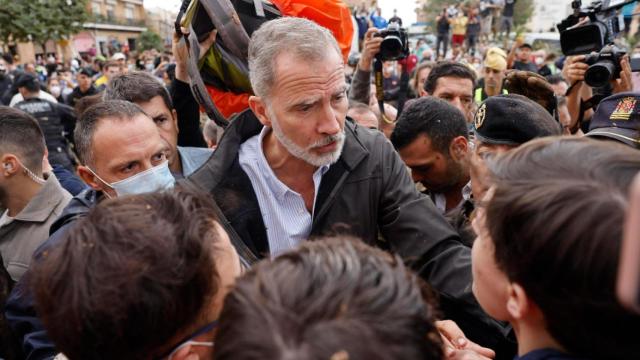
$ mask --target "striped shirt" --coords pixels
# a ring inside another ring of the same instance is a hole
[[[302,196],[288,187],[278,179],[268,163],[263,153],[262,142],[265,135],[271,130],[265,126],[260,133],[248,139],[240,146],[239,155],[239,163],[250,179],[252,186],[257,198],[266,230],[271,256],[276,256],[283,252],[293,248],[308,238],[311,230],[313,215],[307,210]],[[322,177],[328,170],[330,166],[326,165],[317,169],[313,174],[314,190],[314,206]]]

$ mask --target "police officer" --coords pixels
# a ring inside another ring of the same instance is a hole
[[[70,151],[69,145],[76,119],[75,111],[70,107],[38,98],[40,87],[39,81],[32,74],[24,74],[18,80],[16,85],[24,100],[14,105],[14,107],[32,115],[38,122],[43,131],[47,147],[49,162],[53,165],[60,165],[74,172],[73,162]]]

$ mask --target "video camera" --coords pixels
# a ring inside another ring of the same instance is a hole
[[[605,85],[611,80],[618,78],[621,70],[620,65],[620,60],[627,53],[614,45],[614,40],[619,33],[624,30],[624,22],[622,16],[618,14],[618,10],[635,0],[596,0],[583,10],[581,0],[573,0],[572,5],[574,13],[570,15],[557,26],[560,33],[560,41],[563,55],[575,55],[588,54],[584,62],[590,65],[585,75],[585,82],[592,87],[601,87]]]
[[[405,59],[409,54],[408,36],[405,29],[401,28],[399,24],[395,22],[391,22],[386,29],[384,29],[374,34],[374,36],[383,38],[378,55],[376,56],[382,61]]]

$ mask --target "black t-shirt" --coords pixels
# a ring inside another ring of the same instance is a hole
[[[475,16],[469,18],[469,21],[467,25],[467,36],[471,35],[472,36],[478,35],[480,32],[480,26],[479,19]]]
[[[438,20],[437,25],[437,32],[441,34],[450,32],[449,31],[450,25],[449,26],[448,18],[445,16],[443,16]]]
[[[526,63],[519,61],[515,61],[513,67],[513,68],[517,70],[530,71],[536,73],[538,72],[537,66],[532,62],[528,62]]]
[[[398,23],[401,27],[402,25],[402,20],[401,18],[397,16],[393,16],[390,20],[389,18],[389,23],[394,22]]]
[[[481,0],[480,5],[480,16],[484,18],[485,17],[489,16],[492,12],[492,8],[488,7],[493,4],[493,1],[491,0]]]
[[[517,0],[505,0],[505,5],[503,11],[503,16],[508,17],[512,17],[514,13],[514,6]]]

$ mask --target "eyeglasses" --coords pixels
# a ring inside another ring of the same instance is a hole
[[[166,359],[171,360],[176,353],[181,349],[189,345],[196,346],[202,346],[213,347],[215,343],[208,341],[196,341],[192,339],[209,332],[215,329],[218,325],[218,321],[216,320],[211,322],[200,328],[190,335],[181,340],[178,345],[171,349],[161,356],[157,357],[156,360]]]

